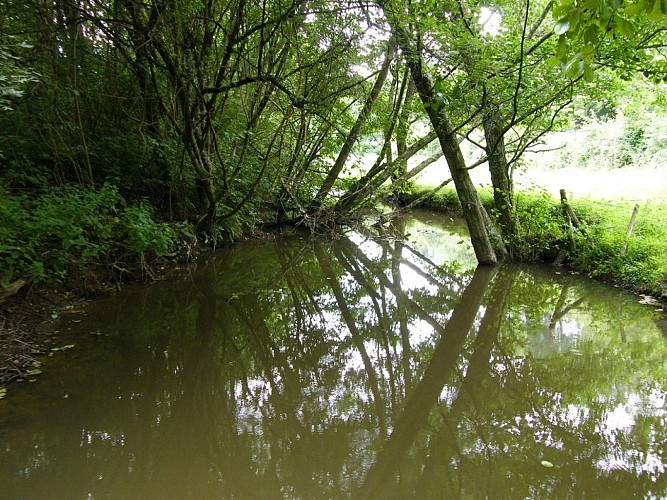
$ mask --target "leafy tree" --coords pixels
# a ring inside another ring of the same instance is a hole
[[[605,0],[559,0],[554,2],[553,15],[556,20],[554,31],[560,37],[556,57],[561,63],[566,76],[571,77],[582,75],[588,80],[592,80],[595,64],[601,56],[605,59],[605,53],[610,49],[616,53],[611,63],[650,72],[648,66],[652,66],[651,57],[645,58],[642,53],[646,51],[650,53],[664,46],[664,21],[667,16],[667,4],[661,0],[635,0],[627,1]],[[664,62],[660,61],[658,65],[662,70],[662,77],[666,75]],[[621,45],[614,42],[621,39]]]
[[[12,103],[17,99],[23,96],[26,84],[36,80],[36,75],[33,70],[24,66],[17,52],[31,48],[31,46],[24,42],[16,42],[14,38],[2,35],[3,42],[0,46],[0,110],[5,111],[12,109]]]

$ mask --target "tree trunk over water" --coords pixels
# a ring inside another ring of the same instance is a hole
[[[374,105],[378,98],[386,80],[396,49],[396,43],[391,39],[388,43],[384,61],[370,94],[368,96],[364,105],[347,137],[335,162],[324,181],[313,201],[311,208],[318,209],[324,199],[330,192],[336,180],[340,174],[352,150],[358,139]]]
[[[444,155],[447,161],[450,171],[470,234],[472,244],[479,264],[484,265],[496,265],[498,261],[489,237],[483,215],[483,208],[477,192],[467,171],[465,161],[455,134],[454,128],[448,115],[436,98],[433,86],[428,76],[423,69],[425,62],[419,52],[415,50],[407,33],[388,9],[384,8],[389,22],[396,34],[399,46],[403,53],[410,71],[418,93],[440,143]]]
[[[509,167],[506,156],[502,118],[497,107],[493,104],[486,103],[483,115],[483,126],[486,143],[486,150],[493,189],[494,201],[494,206],[498,214],[502,233],[508,242],[515,232],[514,223],[512,195],[512,184],[509,173]]]

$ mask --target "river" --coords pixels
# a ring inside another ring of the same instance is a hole
[[[62,317],[53,352],[32,382],[15,385],[0,403],[0,497],[5,498],[238,498],[667,498],[667,341],[664,314],[622,291],[554,267],[509,265],[478,269],[463,230],[440,215],[419,213],[394,223],[386,235],[376,238],[354,230],[331,238],[296,233],[267,241],[242,242],[176,272],[156,284],[127,286],[115,296],[90,303],[84,311]]]

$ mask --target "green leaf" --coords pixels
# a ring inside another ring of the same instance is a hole
[[[584,66],[583,73],[584,78],[587,82],[591,82],[595,80],[595,76],[593,68],[591,64],[587,62],[584,62]]]
[[[652,21],[658,21],[662,20],[665,15],[662,8],[662,4],[661,0],[655,0],[652,11],[648,15],[648,19]]]
[[[7,389],[5,388],[0,388],[0,400],[4,398],[7,394]]]
[[[585,44],[590,44],[595,46],[599,43],[600,39],[600,30],[598,26],[594,25],[590,25],[585,29],[583,37]]]
[[[617,16],[615,19],[616,31],[622,35],[627,37],[631,37],[634,31],[634,27],[632,23],[625,19],[621,17]]]
[[[566,36],[562,35],[559,37],[558,44],[556,53],[556,57],[557,57],[562,60],[566,58],[569,52],[569,50],[567,41]]]
[[[554,33],[558,35],[562,35],[566,33],[570,28],[570,21],[569,17],[563,17],[555,24],[554,29]]]
[[[578,54],[577,56],[566,63],[563,70],[566,77],[574,79],[582,74],[584,70],[584,62]]]
[[[580,17],[580,12],[577,8],[577,10],[573,10],[569,15],[568,17],[570,22],[569,30],[571,31],[575,30],[579,23]]]
[[[645,6],[641,3],[637,3],[629,5],[624,9],[624,11],[628,16],[635,16],[643,12],[645,8]]]

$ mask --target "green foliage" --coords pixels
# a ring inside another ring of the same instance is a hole
[[[630,57],[632,52],[642,48],[646,41],[651,39],[664,28],[664,22],[667,15],[667,3],[663,0],[638,0],[630,1],[608,0],[559,0],[553,5],[552,13],[555,20],[554,33],[559,36],[557,53],[552,62],[561,64],[565,76],[572,79],[582,76],[589,81],[593,80],[593,71],[596,58],[604,56],[610,48],[612,53],[619,50],[626,51],[625,55]],[[621,44],[615,47],[612,42],[617,39],[622,40]],[[656,45],[654,39],[650,45]],[[617,60],[620,53],[616,52]],[[645,62],[650,61],[650,56]]]
[[[515,197],[515,215],[517,222],[516,233],[508,243],[514,259],[522,262],[552,261],[568,239],[564,229],[562,210],[551,195],[543,191],[525,191],[518,193]]]
[[[115,187],[107,185],[97,191],[87,190],[77,187],[50,190],[33,199],[25,195],[11,195],[4,191],[0,199],[0,284],[6,284],[18,275],[29,274],[38,281],[55,277],[62,277],[71,266],[88,264],[93,261],[110,263],[127,260],[131,261],[163,255],[171,250],[178,236],[177,229],[167,224],[154,221],[151,206],[144,202],[128,206]]]
[[[214,237],[222,233],[233,238],[263,222],[300,215],[307,210],[364,105],[391,33],[382,10],[341,2],[310,1],[288,10],[282,1],[227,3],[221,2],[95,2],[83,0],[77,8],[10,1],[3,8],[5,32],[24,33],[25,43],[6,37],[0,43],[0,106],[11,103],[12,112],[0,113],[0,175],[9,191],[31,193],[1,200],[5,227],[25,228],[4,236],[2,259],[38,277],[70,265],[66,258],[44,248],[56,248],[84,261],[163,252],[168,246],[146,203],[129,207],[103,190],[90,192],[52,191],[52,186],[76,183],[92,188],[108,182],[119,187],[127,199],[148,199],[152,205],[183,220],[220,222],[220,227],[197,228]],[[597,63],[617,68],[628,62],[618,73],[632,78],[639,66],[653,78],[661,73],[652,48],[664,35],[646,38],[642,51],[613,41],[636,39],[662,15],[664,1],[558,0],[553,10],[561,45],[550,35],[553,26],[546,17],[548,2],[468,2],[463,10],[457,3],[394,1],[382,4],[397,12],[419,39],[434,87],[434,102],[450,115],[457,131],[466,136],[479,127],[480,110],[491,104],[497,107],[502,128],[521,132],[507,154],[511,155],[555,124],[555,114],[578,90],[559,77],[558,62],[569,65],[571,77]],[[386,134],[399,111],[395,106],[406,62],[398,56],[363,131],[370,140],[357,146],[361,153],[371,149],[370,138]],[[636,151],[666,151],[651,123],[635,123],[619,141],[618,162],[636,162]],[[538,220],[549,215],[539,203],[518,217],[528,222],[519,238],[520,254],[535,258],[541,234]],[[424,123],[423,109],[419,105],[412,110],[410,139],[419,136],[417,122]],[[484,11],[496,14],[499,30],[487,31],[481,26]],[[592,148],[589,157],[600,157]]]
[[[23,96],[24,88],[28,82],[35,81],[36,75],[33,70],[25,67],[17,53],[32,47],[24,42],[17,42],[14,37],[3,35],[0,44],[0,111],[6,111],[12,109],[12,103],[17,99]]]

